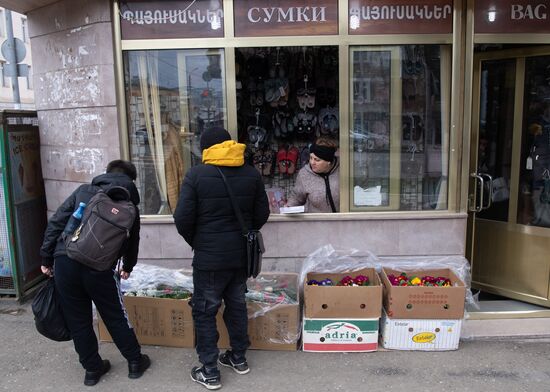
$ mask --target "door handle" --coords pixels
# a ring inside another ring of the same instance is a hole
[[[474,187],[473,207],[468,208],[472,212],[479,212],[483,209],[484,199],[484,180],[482,175],[476,173],[472,173],[469,175],[477,180],[475,181],[479,181],[480,185],[480,190],[479,207],[476,202],[477,200],[477,186]]]
[[[484,173],[479,173],[479,175],[483,177],[487,177],[487,179],[489,183],[489,201],[488,201],[486,206],[482,205],[481,204],[481,209],[484,210],[492,206],[490,205],[493,204],[493,178],[490,174]]]

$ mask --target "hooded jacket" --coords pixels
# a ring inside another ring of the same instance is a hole
[[[226,177],[239,206],[248,229],[260,229],[266,222],[269,216],[269,205],[263,182],[259,173],[254,167],[244,164],[244,154],[245,146],[232,140],[214,145],[203,151],[203,163],[192,167],[186,174],[174,215],[174,219],[178,232],[194,250],[193,267],[200,270],[210,271],[245,268],[247,263],[246,250],[246,242],[240,225],[237,219],[224,183],[216,167],[220,167]]]
[[[81,201],[87,203],[100,188],[105,190],[113,186],[121,186],[127,189],[130,194],[130,199],[135,206],[137,211],[136,218],[130,232],[130,236],[128,240],[121,251],[123,259],[123,270],[131,273],[137,261],[140,237],[139,238],[140,224],[139,210],[137,207],[140,201],[139,193],[133,181],[126,175],[122,173],[107,173],[95,177],[90,184],[84,184],[78,187],[62,204],[57,210],[53,216],[49,219],[40,253],[43,266],[52,267],[54,263],[54,258],[62,255],[66,255],[65,245],[61,235],[71,215],[75,210]]]
[[[329,202],[326,190],[326,186],[325,177],[329,181],[331,193],[337,213],[339,210],[339,164],[337,160],[330,173],[319,174],[312,171],[310,164],[306,164],[299,172],[296,179],[295,185],[291,193],[287,205],[292,206],[305,205],[305,212],[312,213],[317,213],[319,212],[328,213],[332,212],[331,206]]]

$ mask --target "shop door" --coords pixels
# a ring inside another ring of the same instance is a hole
[[[469,251],[472,264],[472,286],[487,292],[523,301],[550,307],[549,291],[550,269],[550,47],[476,54],[474,65],[474,91],[471,158],[470,163],[471,176],[469,197],[471,245]]]

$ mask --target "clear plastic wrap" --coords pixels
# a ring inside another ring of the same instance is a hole
[[[427,256],[423,257],[417,256],[412,257],[388,258],[379,257],[376,268],[380,271],[383,267],[401,271],[403,272],[446,268],[452,270],[457,276],[466,285],[466,303],[479,309],[479,305],[476,300],[471,291],[471,270],[469,262],[465,257],[456,255],[457,256]]]
[[[303,291],[303,284],[309,272],[337,273],[344,272],[350,272],[366,268],[375,268],[378,263],[378,258],[370,252],[363,256],[358,256],[360,250],[354,249],[336,249],[330,244],[319,248],[306,257],[301,267],[299,284],[300,286],[300,291]]]
[[[298,277],[297,273],[267,272],[259,275],[256,279],[249,279],[247,283],[248,291],[246,295],[248,306],[248,316],[251,321],[249,325],[249,331],[252,347],[267,348],[271,345],[286,344],[296,345],[301,335],[300,310],[298,295]]]
[[[142,264],[137,264],[134,268],[129,279],[125,280],[121,280],[121,289],[124,295],[182,299],[189,298],[193,291],[193,283],[191,271],[177,270],[169,269],[157,266]]]
[[[299,301],[297,296],[298,286],[298,277],[297,273],[262,273],[255,279],[249,279],[247,283],[248,291],[245,296],[248,304],[248,318],[263,331],[258,332],[257,339],[261,339],[263,344],[296,344],[300,336],[300,318]],[[152,265],[138,264],[133,270],[129,279],[121,281],[121,289],[124,295],[163,298],[185,299],[191,296],[193,292],[192,270],[175,270]],[[270,332],[263,336],[266,330]]]
[[[374,268],[379,272],[384,268],[389,268],[403,272],[446,268],[452,270],[462,281],[466,287],[466,303],[479,309],[479,306],[471,291],[471,280],[470,265],[466,258],[462,256],[415,256],[393,257],[378,257],[368,251],[360,251],[356,249],[336,249],[330,244],[319,248],[306,257],[302,265],[299,282],[300,288],[300,292],[303,292],[303,286],[308,272],[325,272],[327,273],[350,272],[366,268]]]

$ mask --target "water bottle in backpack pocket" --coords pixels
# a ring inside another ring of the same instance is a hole
[[[84,202],[80,202],[78,208],[74,211],[69,220],[63,232],[64,238],[68,236],[72,236],[75,232],[81,223],[83,215],[86,205]]]
[[[136,208],[130,200],[129,192],[124,187],[114,186],[105,191],[100,189],[89,201],[83,215],[81,224],[73,235],[67,237],[65,241],[67,256],[95,270],[104,271],[111,268],[120,256],[120,252],[125,242],[130,236],[130,232],[136,217]]]

